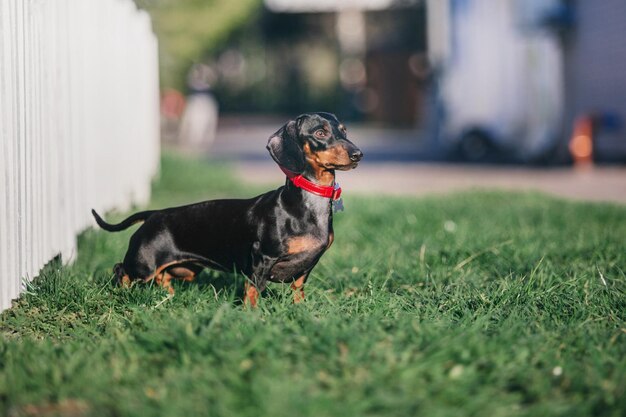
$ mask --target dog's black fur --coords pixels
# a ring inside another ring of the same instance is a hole
[[[154,279],[170,288],[169,278],[192,279],[202,268],[207,267],[230,271],[234,269],[246,275],[258,291],[263,291],[268,282],[290,282],[298,280],[300,290],[312,269],[333,241],[332,212],[331,199],[315,195],[295,186],[287,179],[284,186],[251,199],[235,199],[213,200],[185,206],[140,212],[115,225],[107,223],[94,211],[92,212],[99,226],[108,231],[121,231],[138,222],[145,222],[132,236],[123,263],[115,265],[114,272],[119,282]],[[335,170],[348,170],[356,167],[363,154],[346,136],[345,128],[334,115],[327,113],[303,114],[287,123],[269,138],[267,147],[273,159],[282,167],[320,185],[334,186]]]

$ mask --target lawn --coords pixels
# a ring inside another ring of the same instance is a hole
[[[353,195],[345,189],[346,211],[335,216],[336,241],[310,276],[306,302],[293,306],[288,286],[272,285],[256,310],[243,308],[239,301],[243,277],[206,271],[196,283],[177,283],[175,298],[164,302],[165,292],[155,287],[116,288],[111,283],[111,266],[122,259],[130,233],[110,234],[90,229],[80,236],[78,260],[69,267],[52,262],[12,307],[0,316],[0,415],[17,416],[284,416],[449,416],[626,415],[626,207],[568,202],[536,194],[472,192],[429,198],[385,198]],[[162,176],[155,184],[153,206],[173,205],[218,196],[251,196],[264,190],[237,184],[228,167],[169,155],[164,158]]]

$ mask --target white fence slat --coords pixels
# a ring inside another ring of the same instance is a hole
[[[128,209],[132,204],[142,204],[148,201],[151,180],[158,170],[159,156],[159,128],[157,43],[147,14],[136,9],[132,0],[0,0],[0,310],[7,308],[23,288],[23,283],[37,275],[41,267],[59,253],[65,262],[70,261],[76,252],[76,234],[93,223],[90,210]]]

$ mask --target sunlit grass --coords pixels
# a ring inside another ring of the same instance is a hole
[[[165,293],[148,285],[122,289],[110,285],[111,266],[122,258],[130,233],[110,234],[90,230],[81,235],[77,262],[69,268],[52,263],[13,307],[0,316],[0,415],[192,416],[250,416],[567,415],[625,415],[626,407],[626,207],[573,203],[534,194],[493,193],[465,194],[417,199],[353,196],[346,190],[346,211],[335,216],[336,241],[310,276],[305,304],[292,305],[288,286],[273,285],[256,310],[243,309],[237,298],[242,279],[233,274],[205,273],[198,284],[178,284],[175,298],[162,303]],[[153,206],[175,205],[219,195],[252,196],[261,190],[238,185],[226,167],[168,156],[163,161],[163,175],[155,187]]]

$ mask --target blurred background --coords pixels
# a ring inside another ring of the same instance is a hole
[[[150,12],[160,44],[161,83],[163,94],[164,140],[173,143],[209,146],[215,137],[218,109],[222,125],[268,120],[280,120],[308,111],[329,110],[347,121],[387,129],[405,130],[398,135],[411,138],[421,145],[403,158],[562,164],[573,161],[626,162],[626,45],[626,3],[620,0],[597,2],[572,0],[349,0],[340,2],[320,0],[209,0],[137,0],[137,4]],[[185,107],[189,106],[207,114],[204,128],[189,127],[202,122],[185,120]],[[204,104],[197,104],[197,96],[205,96]]]

